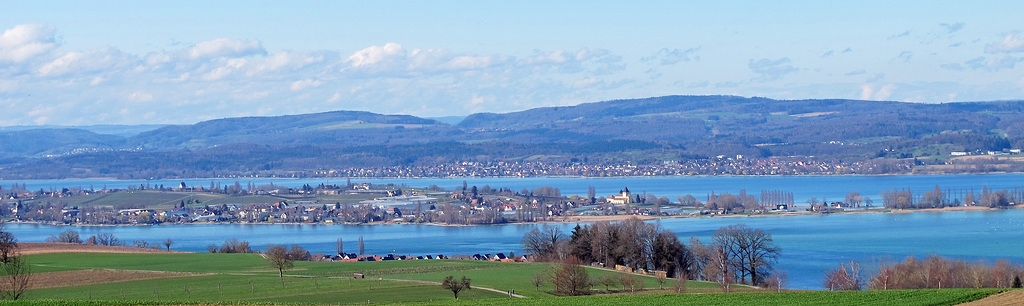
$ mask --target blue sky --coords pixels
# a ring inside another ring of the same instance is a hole
[[[0,1],[0,117],[0,125],[182,124],[223,117],[295,114],[339,110],[430,116],[464,115],[477,112],[503,112],[617,99],[672,95],[718,95],[762,96],[779,99],[838,98],[938,103],[956,101],[1015,100],[1024,98],[1024,25],[1019,19],[1023,1],[649,1],[644,3],[591,1],[100,1]]]

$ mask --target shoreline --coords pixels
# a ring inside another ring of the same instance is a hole
[[[246,179],[273,180],[277,179],[284,180],[313,180],[320,179],[329,180],[362,179],[384,180],[393,179],[407,180],[412,179],[449,179],[453,180],[482,179],[522,179],[565,178],[590,179],[652,178],[691,177],[878,177],[901,176],[936,176],[959,175],[986,175],[1009,174],[1024,174],[1024,172],[993,171],[981,173],[916,173],[912,172],[904,173],[868,174],[799,174],[789,175],[785,174],[773,175],[748,175],[726,174],[721,175],[701,174],[692,175],[684,174],[673,175],[617,176],[595,176],[561,175],[513,176],[447,176],[443,177],[425,176],[379,177],[319,177],[315,176],[305,177],[226,177],[218,178],[199,177],[191,178],[164,178],[142,179],[121,179],[114,177],[62,178],[28,179],[12,179],[0,178],[0,182],[33,182],[65,180],[70,181],[93,180],[130,181],[158,181],[181,180],[242,180]]]
[[[565,216],[557,219],[532,222],[518,222],[487,224],[455,224],[433,223],[385,222],[353,223],[298,223],[294,222],[284,223],[232,223],[216,222],[157,224],[54,224],[36,221],[4,221],[4,223],[46,225],[44,226],[104,227],[132,227],[186,225],[260,225],[264,226],[283,225],[301,225],[330,226],[337,225],[370,226],[415,225],[446,227],[463,227],[507,225],[556,224],[588,223],[603,222],[619,222],[634,218],[644,221],[671,219],[706,218],[757,218],[836,215],[849,214],[883,214],[887,213],[896,214],[924,213],[966,212],[996,211],[1018,209],[1024,209],[1024,204],[1018,204],[1005,209],[994,208],[979,206],[961,206],[938,208],[904,209],[887,209],[847,211],[826,213],[798,212],[755,214],[707,215],[687,215],[665,216],[637,215],[589,216]]]

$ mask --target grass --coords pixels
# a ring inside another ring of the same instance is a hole
[[[455,305],[583,305],[587,306],[604,305],[739,305],[779,305],[783,306],[822,305],[895,305],[906,306],[929,305],[955,305],[975,300],[1005,291],[1005,289],[923,289],[919,290],[853,291],[830,292],[826,291],[809,291],[774,293],[759,292],[755,293],[667,294],[654,294],[632,295],[627,294],[577,297],[566,297],[554,299],[530,299],[462,301],[450,304]]]
[[[386,281],[367,279],[304,278],[296,277],[279,278],[275,275],[242,275],[220,274],[216,275],[157,279],[92,285],[69,288],[57,288],[33,290],[26,295],[30,299],[41,298],[67,300],[129,300],[214,302],[227,301],[289,303],[346,304],[374,302],[382,303],[453,300],[452,294],[437,285],[408,282]],[[463,299],[501,298],[504,294],[482,290],[471,290],[459,295]]]
[[[172,254],[129,254],[65,253],[32,255],[28,256],[34,272],[92,269],[116,269],[204,273],[197,276],[144,280],[33,290],[29,291],[24,302],[5,302],[0,305],[64,305],[219,304],[352,304],[373,303],[424,304],[577,305],[660,304],[683,305],[731,305],[744,304],[797,305],[952,305],[981,298],[1003,291],[999,289],[964,289],[837,292],[806,291],[777,293],[769,292],[749,292],[719,293],[717,283],[687,281],[687,294],[664,294],[671,291],[673,280],[667,280],[663,290],[659,290],[655,277],[633,276],[643,281],[647,290],[642,294],[630,294],[618,284],[609,290],[602,285],[594,286],[595,292],[608,294],[579,297],[555,297],[549,282],[537,289],[532,282],[534,275],[550,273],[554,267],[545,263],[508,263],[477,261],[435,260],[337,263],[325,262],[296,262],[283,279],[257,254],[241,254],[178,253]],[[450,293],[436,284],[415,281],[438,282],[448,275],[470,277],[474,286],[514,291],[529,298],[513,300],[501,293],[477,289],[460,292],[460,301],[455,301]],[[589,275],[595,279],[607,274],[619,278],[623,274],[610,270],[587,268]],[[352,273],[363,273],[366,279],[352,279]]]
[[[143,270],[158,271],[204,273],[249,273],[258,272],[275,273],[261,256],[257,254],[222,254],[200,253],[142,254],[68,253],[54,253],[27,256],[34,272],[40,268],[49,269],[54,271],[67,270],[102,269]]]

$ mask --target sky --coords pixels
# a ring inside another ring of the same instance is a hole
[[[574,105],[588,102],[672,95],[730,95],[793,99],[834,98],[935,103],[1024,99],[1024,22],[1019,22],[1024,1],[420,1],[0,1],[0,125],[189,124],[210,119],[245,116],[267,116],[348,110],[427,117],[458,116],[481,112],[513,112],[537,107]]]

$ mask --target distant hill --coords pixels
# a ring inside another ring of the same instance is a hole
[[[589,103],[572,106],[539,108],[503,114],[481,113],[463,117],[444,117],[439,120],[400,115],[385,115],[366,112],[342,111],[300,115],[217,119],[190,125],[166,126],[126,137],[69,129],[46,129],[0,132],[0,175],[33,171],[37,173],[76,173],[106,176],[141,170],[152,176],[207,175],[213,173],[278,170],[283,171],[309,171],[356,167],[425,166],[466,161],[540,162],[557,163],[586,161],[591,164],[640,164],[739,155],[751,157],[795,156],[849,160],[917,158],[946,158],[954,151],[994,151],[1024,147],[1024,101],[947,103],[937,104],[827,99],[783,100],[729,96],[669,96]]]
[[[453,131],[451,127],[438,121],[403,115],[383,115],[366,112],[344,111],[311,114],[267,117],[249,117],[220,119],[201,122],[193,125],[182,125],[168,126],[134,136],[126,140],[129,144],[147,149],[162,150],[189,149],[200,149],[235,143],[289,145],[312,144],[324,144],[334,146],[344,146],[397,143],[404,142],[419,142],[418,138],[428,136],[445,135]]]
[[[154,130],[162,127],[166,125],[100,125],[78,126],[68,126],[46,125],[40,126],[14,126],[0,127],[0,132],[21,131],[28,130],[51,129],[77,129],[89,131],[98,134],[112,135],[122,137],[129,137],[148,131]]]
[[[124,146],[124,138],[111,135],[103,135],[80,129],[73,129],[60,128],[56,129],[34,129],[15,131],[0,131],[0,158],[35,156],[58,155],[78,154],[90,152],[113,150]]]

